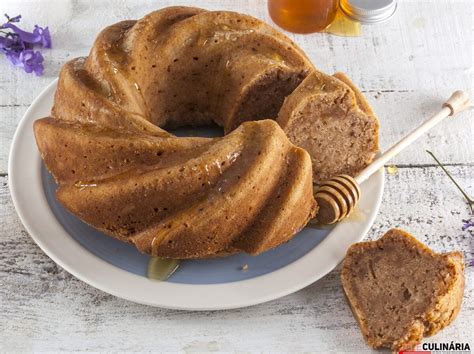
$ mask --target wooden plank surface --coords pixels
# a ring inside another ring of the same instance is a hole
[[[317,67],[327,72],[344,71],[367,95],[381,121],[381,146],[385,149],[436,110],[453,90],[460,88],[473,94],[473,8],[471,0],[461,1],[400,1],[398,12],[392,20],[384,24],[373,26],[364,26],[362,36],[355,38],[338,37],[325,34],[299,35],[289,34],[308,54]],[[138,18],[151,11],[172,4],[197,5],[192,1],[100,1],[94,3],[82,0],[53,1],[55,12],[47,11],[46,1],[26,1],[6,0],[4,11],[11,14],[23,13],[26,26],[36,23],[49,25],[52,31],[55,48],[44,51],[46,71],[44,76],[39,78],[23,73],[20,69],[12,68],[5,59],[0,60],[0,139],[0,173],[6,172],[8,152],[14,130],[28,106],[47,84],[56,78],[64,62],[75,57],[87,55],[97,33],[105,26],[126,18]],[[428,147],[436,151],[441,159],[453,163],[474,163],[474,120],[472,110],[443,123],[421,139],[419,144],[410,148],[395,159],[395,163],[407,165],[432,164],[431,158],[423,152]],[[224,9],[245,12],[270,22],[264,1],[259,6],[247,1],[218,1],[207,0],[199,2],[199,6],[211,9]]]
[[[2,302],[2,330],[0,334],[0,350],[31,350],[54,351],[62,350],[127,351],[144,351],[153,350],[190,352],[197,351],[268,352],[353,351],[363,352],[367,350],[351,312],[346,303],[339,280],[340,266],[316,283],[296,293],[268,303],[244,309],[218,312],[185,312],[160,309],[134,304],[99,291],[78,280],[61,269],[38,248],[24,230],[15,212],[8,194],[7,178],[0,179],[0,217],[3,222],[3,236],[0,242],[0,298]],[[461,231],[461,220],[469,215],[467,206],[439,168],[425,167],[421,168],[400,168],[396,174],[388,175],[382,206],[376,221],[367,237],[375,239],[391,227],[400,227],[412,233],[435,250],[440,252],[458,249],[463,251],[467,260],[474,259],[473,232]],[[453,324],[430,340],[434,342],[474,342],[472,327],[474,320],[474,268],[470,265],[466,269],[466,289],[461,312]],[[474,167],[453,167],[452,172],[462,185],[468,185],[473,181]],[[472,183],[468,191],[474,192]]]
[[[26,25],[48,25],[53,33],[54,48],[44,52],[46,71],[44,77],[33,77],[11,66],[0,57],[0,222],[2,233],[0,241],[0,351],[178,351],[182,352],[211,351],[265,352],[344,351],[366,352],[367,348],[344,298],[339,281],[339,267],[320,281],[296,293],[275,301],[246,309],[218,312],[183,312],[158,309],[131,303],[101,292],[74,278],[52,262],[35,244],[22,227],[9,196],[7,170],[9,149],[16,126],[29,105],[47,84],[57,77],[60,68],[68,59],[87,54],[97,33],[105,26],[126,18],[138,18],[151,11],[169,5],[192,5],[212,9],[223,9],[245,12],[270,22],[264,3],[247,0],[153,1],[20,0],[2,0],[2,11],[11,15],[22,14]],[[395,17],[386,24],[363,27],[363,37],[345,38],[322,34],[290,35],[309,55],[318,68],[328,72],[345,71],[364,92],[381,119],[381,144],[383,150],[437,109],[450,92],[461,87],[472,95],[474,91],[473,48],[473,2],[469,0],[452,1],[440,0],[423,1],[399,0],[399,8]],[[450,165],[453,173],[472,195],[474,191],[474,117],[472,110],[443,123],[393,161],[399,168],[396,174],[387,174],[382,208],[367,237],[373,240],[391,227],[402,227],[437,251],[462,250],[468,261],[474,258],[473,232],[461,231],[461,220],[468,217],[468,209],[461,196],[424,151],[429,148]],[[434,342],[468,342],[473,346],[474,301],[473,266],[466,267],[466,290],[461,314],[452,325],[430,340]]]

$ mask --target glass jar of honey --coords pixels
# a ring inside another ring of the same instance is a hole
[[[309,33],[322,31],[331,24],[335,17],[339,6],[339,0],[268,0],[268,8],[270,16],[275,23],[284,29],[296,33]]]

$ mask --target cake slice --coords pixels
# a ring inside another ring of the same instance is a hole
[[[376,348],[389,348],[393,350],[411,349],[425,337],[433,335],[451,323],[458,314],[462,300],[464,288],[464,268],[463,257],[460,252],[437,254],[407,233],[398,229],[392,229],[377,241],[357,243],[350,247],[343,263],[341,278],[344,290],[354,315],[369,346]]]
[[[286,98],[278,115],[277,121],[294,144],[305,149],[311,156],[313,167],[313,182],[316,184],[339,174],[346,174],[354,176],[369,164],[379,149],[378,140],[379,123],[377,118],[364,97],[343,73],[337,73],[331,76],[315,70]]]

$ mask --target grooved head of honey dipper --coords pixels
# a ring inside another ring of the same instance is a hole
[[[352,177],[345,175],[339,175],[321,184],[317,189],[315,195],[316,202],[318,203],[319,211],[317,218],[318,222],[322,224],[332,224],[341,220],[347,216],[355,207],[360,197],[360,190],[358,184]]]
[[[340,212],[338,204],[332,196],[325,193],[317,192],[315,196],[315,199],[318,205],[319,209],[317,216],[316,215],[318,223],[323,224],[331,224],[335,223],[339,220],[340,216]]]

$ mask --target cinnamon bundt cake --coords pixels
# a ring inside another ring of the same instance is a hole
[[[278,116],[277,121],[284,130],[291,142],[300,147],[304,148],[311,156],[313,168],[313,182],[318,183],[339,174],[346,174],[354,176],[369,164],[379,149],[378,140],[379,125],[378,120],[363,95],[343,73],[337,73],[331,76],[315,70],[286,98]]]
[[[317,71],[302,51],[285,36],[260,20],[241,14],[223,11],[209,11],[188,7],[170,7],[152,13],[137,21],[124,21],[106,28],[99,34],[88,57],[75,59],[65,64],[60,75],[51,117],[38,120],[35,124],[35,137],[44,162],[59,184],[57,199],[69,210],[84,221],[109,235],[135,244],[140,251],[153,255],[174,258],[205,258],[242,251],[257,254],[287,241],[315,215],[317,207],[312,194],[312,183],[339,173],[355,174],[369,163],[377,149],[378,122],[361,93],[341,73],[331,77]],[[228,135],[221,138],[178,138],[163,129],[207,125],[212,123],[222,126]]]
[[[245,15],[229,12],[214,12],[188,7],[172,7],[151,13],[138,21],[124,21],[104,29],[98,37],[88,57],[75,59],[66,64],[61,71],[51,117],[36,121],[34,127],[37,144],[45,164],[58,183],[57,199],[71,212],[87,223],[109,235],[134,244],[140,251],[152,255],[173,258],[204,258],[243,251],[255,255],[289,240],[315,215],[317,207],[312,194],[311,160],[307,152],[291,144],[278,124],[270,120],[245,122],[276,117],[285,97],[314,69],[303,52],[286,37],[261,21]],[[221,125],[229,134],[220,138],[177,138],[162,127],[201,126],[212,122]]]

